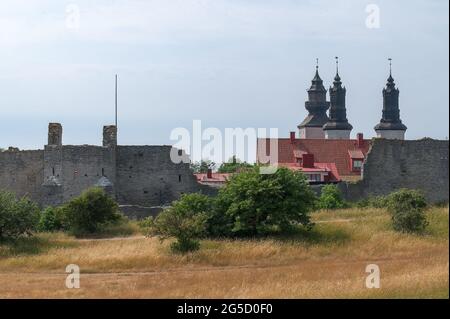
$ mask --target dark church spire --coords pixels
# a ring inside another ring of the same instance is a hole
[[[348,122],[347,118],[346,109],[346,88],[342,86],[341,79],[339,75],[339,61],[337,56],[336,59],[336,75],[333,83],[333,87],[330,87],[330,103],[329,120],[323,127],[326,137],[332,139],[346,139],[350,138],[350,133],[353,128]]]
[[[403,139],[404,133],[407,129],[407,128],[402,122],[400,118],[399,101],[399,91],[396,87],[394,80],[392,76],[392,60],[393,59],[389,58],[390,70],[389,78],[388,78],[386,86],[383,90],[383,105],[382,118],[379,124],[375,126],[375,130],[380,138],[388,138]]]
[[[327,90],[325,88],[319,74],[319,69],[318,60],[317,58],[316,71],[315,75],[312,81],[312,85],[308,91],[308,101],[305,102],[305,107],[309,114],[305,119],[298,127],[300,130],[300,136],[303,138],[324,138],[324,135],[322,127],[328,121],[328,117],[326,113],[329,107],[329,102],[327,102],[326,97]]]

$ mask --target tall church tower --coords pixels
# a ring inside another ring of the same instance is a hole
[[[305,102],[305,107],[309,113],[303,122],[298,126],[300,133],[300,138],[305,139],[322,139],[326,137],[322,127],[328,122],[328,117],[326,113],[330,104],[326,100],[326,96],[327,90],[323,87],[323,82],[319,75],[318,68],[318,61],[317,63],[315,76],[312,81],[312,85],[308,92],[309,100]]]
[[[389,59],[390,63],[390,74],[386,86],[383,90],[383,105],[382,118],[379,124],[375,126],[375,130],[379,138],[404,140],[405,134],[407,128],[402,122],[400,118],[399,101],[399,90],[395,86],[394,80],[392,76],[392,65],[391,63],[392,59]]]
[[[350,134],[353,128],[351,124],[350,125],[347,119],[346,108],[346,88],[342,87],[342,83],[339,74],[338,62],[338,58],[336,56],[336,75],[333,83],[333,87],[330,87],[330,103],[329,120],[323,127],[324,132],[327,139],[350,139]]]

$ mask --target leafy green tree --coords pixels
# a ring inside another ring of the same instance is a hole
[[[288,229],[294,224],[300,224],[311,228],[309,213],[314,206],[315,196],[303,174],[299,172],[294,172],[285,168],[280,168],[274,174],[262,175],[258,167],[254,167],[233,176],[227,184],[220,190],[216,200],[214,211],[209,221],[209,230],[211,235],[222,236],[254,236],[262,234],[274,227],[281,229]]]
[[[36,228],[39,218],[39,209],[37,205],[25,197],[18,199],[11,193],[7,192],[0,192],[0,240],[5,239],[15,239],[22,235],[31,235]]]
[[[172,251],[183,253],[199,249],[199,243],[198,239],[205,235],[206,228],[208,217],[208,213],[211,209],[212,202],[209,197],[201,194],[194,193],[184,195],[177,201],[173,202],[172,207],[166,209],[155,218],[147,218],[141,225],[147,229],[149,235],[159,236],[161,241],[174,236],[177,240],[171,246]]]
[[[393,228],[397,231],[408,233],[421,232],[427,227],[428,223],[426,219],[425,210],[427,206],[427,203],[423,194],[415,190],[406,189],[402,189],[393,193],[388,196],[388,209],[391,214],[393,224]]]
[[[214,168],[216,164],[213,162],[209,160],[202,160],[199,162],[191,163],[191,168],[194,173],[207,173],[208,169],[212,169]]]
[[[67,222],[65,214],[63,207],[48,207],[42,211],[39,221],[37,229],[42,232],[50,232],[66,230],[67,228]]]
[[[337,186],[332,184],[329,184],[324,186],[321,191],[321,194],[318,200],[318,208],[323,209],[338,209],[346,207],[346,204],[342,196],[341,192]]]
[[[234,173],[242,171],[242,170],[247,169],[252,167],[254,166],[246,162],[242,162],[234,156],[227,162],[221,164],[218,170],[219,173]]]
[[[69,230],[75,235],[91,234],[100,230],[106,225],[118,222],[121,218],[118,208],[118,204],[100,188],[92,188],[83,192],[80,196],[69,201],[63,208]]]

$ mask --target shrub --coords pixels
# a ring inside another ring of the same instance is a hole
[[[117,203],[100,188],[92,188],[85,191],[78,197],[73,199],[62,207],[70,232],[76,235],[91,234],[100,230],[105,226],[116,222],[120,220],[121,216],[119,212]]]
[[[229,161],[221,164],[218,170],[219,173],[236,173],[241,171],[252,167],[253,165],[250,164],[246,162],[243,162],[236,158],[236,156],[233,156]]]
[[[388,209],[391,214],[394,230],[409,233],[422,231],[427,227],[428,223],[426,219],[425,210],[427,204],[423,195],[419,192],[415,190],[402,189],[396,192],[395,192],[388,196]]]
[[[199,243],[198,239],[205,235],[208,213],[211,209],[211,199],[207,196],[199,194],[189,194],[181,196],[180,200],[173,202],[173,206],[163,211],[155,218],[149,218],[141,222],[141,226],[148,229],[148,235],[154,235],[159,236],[161,240],[171,237],[175,237],[177,241],[171,245],[172,251],[183,253],[199,249]]]
[[[338,209],[346,207],[346,203],[343,199],[342,194],[338,187],[335,185],[329,184],[331,185],[325,185],[322,189],[321,194],[318,200],[317,206],[321,209]]]
[[[37,229],[42,232],[52,232],[66,230],[67,228],[67,223],[63,207],[48,207],[42,211],[39,221]]]
[[[311,227],[309,213],[313,206],[315,197],[304,176],[301,172],[293,172],[285,168],[280,168],[273,174],[260,174],[259,167],[253,167],[233,176],[219,192],[215,202],[215,208],[210,216],[209,223],[209,231],[211,235],[220,236],[252,236],[264,234],[270,229],[277,228],[286,230],[294,224],[300,224]]]
[[[22,235],[31,235],[36,228],[39,218],[39,209],[37,205],[25,197],[18,199],[11,193],[5,192],[0,192],[0,239],[15,239]]]

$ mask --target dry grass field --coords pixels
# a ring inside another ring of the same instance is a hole
[[[382,209],[352,209],[314,213],[315,229],[309,234],[301,232],[288,236],[249,240],[207,240],[202,242],[201,250],[184,256],[170,254],[168,241],[161,244],[157,238],[145,238],[136,231],[128,237],[96,239],[75,239],[63,234],[42,234],[13,243],[0,244],[0,298],[7,298],[449,298],[449,219],[448,208],[432,208],[427,212],[430,225],[426,233],[421,235],[409,235],[396,233],[391,229],[389,215]],[[65,267],[69,264],[77,264],[81,269],[81,289],[66,289],[65,284]],[[381,289],[367,289],[365,285],[365,269],[368,264],[377,264],[381,271]]]

